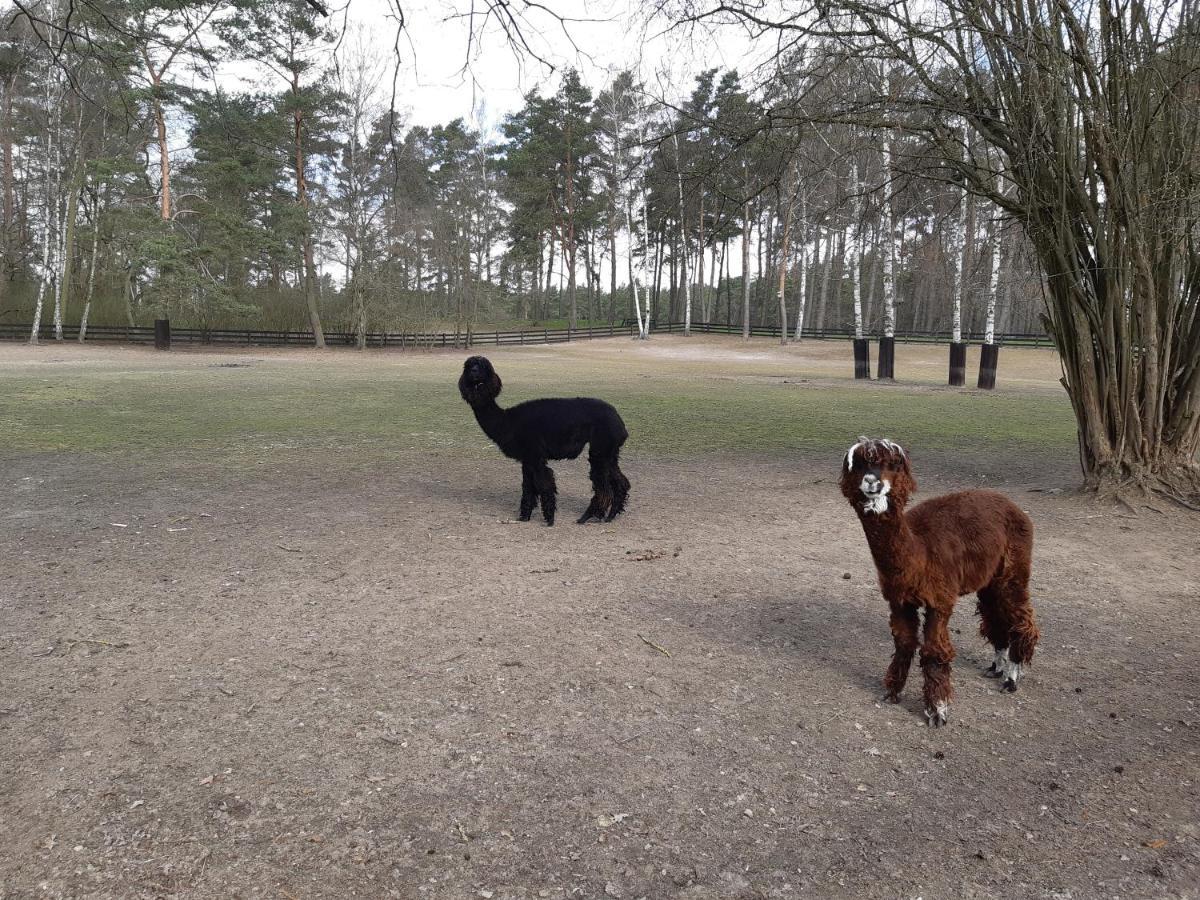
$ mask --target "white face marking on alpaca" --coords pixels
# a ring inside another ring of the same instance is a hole
[[[890,491],[890,483],[887,479],[882,480],[871,474],[866,474],[860,484],[860,490],[866,499],[863,505],[864,512],[879,514],[887,512],[889,505],[887,495]]]

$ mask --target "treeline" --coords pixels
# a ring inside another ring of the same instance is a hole
[[[917,131],[860,126],[819,114],[826,101],[843,111],[855,91],[891,76],[871,61],[821,68],[790,57],[767,82],[748,86],[736,72],[711,70],[677,96],[623,72],[594,92],[575,71],[564,72],[553,93],[531,92],[495,133],[457,120],[431,128],[405,125],[380,87],[392,72],[358,34],[340,35],[305,1],[74,3],[54,0],[4,12],[0,58],[0,141],[3,145],[3,204],[0,214],[0,322],[142,324],[165,314],[181,325],[299,329],[350,331],[468,329],[501,322],[605,323],[636,318],[645,334],[658,323],[685,321],[812,329],[1040,332],[1037,267],[1019,230],[934,163]],[[980,153],[964,129],[963,153]],[[253,71],[241,89],[235,73]]]

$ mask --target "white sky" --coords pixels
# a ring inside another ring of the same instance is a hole
[[[576,19],[564,27],[548,15],[531,12],[528,35],[533,50],[557,68],[552,72],[533,58],[518,59],[495,24],[484,29],[483,40],[469,48],[470,28],[466,19],[455,17],[470,9],[472,0],[403,0],[408,30],[400,45],[401,64],[397,88],[397,108],[408,111],[410,124],[430,125],[444,123],[459,117],[491,127],[520,106],[522,95],[533,87],[552,92],[563,69],[575,66],[595,92],[601,88],[611,73],[627,67],[639,70],[647,85],[654,85],[658,71],[677,86],[671,94],[690,92],[693,77],[705,68],[743,66],[750,43],[746,35],[733,28],[723,29],[720,42],[701,36],[691,39],[678,31],[664,34],[662,21],[647,23],[637,0],[549,0],[548,4],[556,13]],[[391,61],[396,24],[389,0],[350,0],[344,14],[351,26],[364,25],[374,45]],[[477,7],[485,0],[474,0]]]

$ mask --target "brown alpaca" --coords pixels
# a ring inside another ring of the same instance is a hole
[[[946,723],[952,694],[950,665],[955,656],[947,624],[960,595],[977,592],[981,634],[992,644],[996,656],[987,674],[1002,678],[1002,690],[1015,691],[1025,666],[1031,661],[1039,636],[1028,591],[1033,539],[1032,521],[1009,498],[990,490],[969,490],[930,499],[906,513],[905,508],[916,487],[907,454],[897,443],[863,437],[849,449],[842,466],[840,489],[860,517],[877,570],[883,595],[890,605],[895,652],[884,679],[885,699],[898,703],[916,649],[920,646],[924,677],[924,710],[929,725],[937,727]],[[918,637],[918,609],[925,608],[923,640]]]

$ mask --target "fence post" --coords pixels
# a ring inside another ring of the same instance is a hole
[[[163,318],[161,319],[156,319],[154,323],[154,345],[157,350],[169,351],[171,346],[171,336],[169,319]]]

